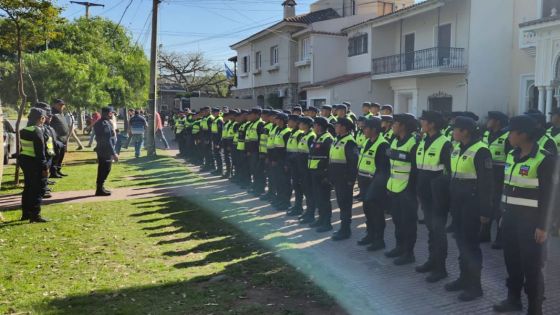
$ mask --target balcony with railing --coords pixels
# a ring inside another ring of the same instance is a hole
[[[464,48],[442,47],[435,47],[426,49],[378,58],[372,59],[372,75],[374,79],[380,79],[407,76],[426,75],[442,73],[464,73],[466,70]]]

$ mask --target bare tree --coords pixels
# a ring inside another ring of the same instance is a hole
[[[216,94],[222,97],[226,97],[228,92],[227,85],[228,81],[224,74],[222,69],[209,63],[204,57],[202,53],[190,53],[182,54],[174,52],[169,52],[161,51],[159,54],[158,64],[160,77],[166,81],[177,84],[183,87],[186,92],[203,91],[210,94]]]

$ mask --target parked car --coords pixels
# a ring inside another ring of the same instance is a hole
[[[17,151],[16,140],[16,135],[15,130],[8,120],[3,120],[3,126],[4,130],[3,134],[4,158],[4,165],[8,164],[9,159],[15,157]]]

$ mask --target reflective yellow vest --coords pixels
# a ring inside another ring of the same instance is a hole
[[[185,126],[185,117],[180,117],[175,120],[175,134],[180,134],[183,130]]]
[[[192,127],[192,134],[195,135],[200,133],[201,127],[201,120],[199,119],[197,119],[193,122]]]
[[[495,164],[503,164],[506,160],[507,154],[506,149],[506,145],[509,134],[509,132],[504,133],[504,134],[497,138],[491,143],[489,142],[490,132],[486,131],[483,136],[482,141],[486,144],[492,155],[492,158]]]
[[[298,151],[298,144],[299,142],[298,137],[304,132],[298,129],[299,130],[292,132],[288,140],[287,147],[286,145],[287,152],[292,153],[297,153]]]
[[[223,122],[223,117],[219,116],[217,118],[213,120],[211,127],[211,133],[214,134],[218,134],[219,130],[218,126],[218,122]]]
[[[210,115],[207,116],[202,118],[201,121],[201,129],[202,131],[206,131],[210,130],[211,126],[209,126],[209,120],[214,118],[214,116]]]
[[[554,136],[552,136],[552,133],[553,127],[552,127],[548,129],[547,133],[555,142],[558,150],[560,153],[560,133]]]
[[[30,140],[20,139],[21,147],[20,155],[28,156],[33,158],[37,157],[36,156],[34,145],[32,140]],[[35,131],[37,127],[35,126],[29,126],[22,129],[31,132],[35,132]]]
[[[267,148],[267,146],[268,140],[270,136],[271,131],[274,126],[273,124],[269,122],[270,123],[266,123],[264,127],[265,131],[261,136],[259,140],[259,153],[263,153],[263,154],[267,153],[268,146]]]
[[[451,173],[452,179],[475,180],[477,179],[476,167],[474,162],[476,154],[480,149],[487,148],[486,144],[481,141],[477,141],[479,142],[474,143],[461,154],[460,146],[456,146],[453,151],[451,155]]]
[[[545,149],[546,142],[548,142],[550,140],[554,141],[554,139],[548,134],[544,134],[537,142],[539,146],[541,149]]]
[[[232,121],[228,121],[226,122],[225,122],[222,128],[222,136],[221,134],[222,139],[231,139],[230,136],[229,129],[232,124]]]
[[[288,145],[287,144],[284,139],[284,137],[287,133],[291,132],[292,129],[288,127],[285,127],[284,129],[278,132],[274,138],[274,147],[277,148],[284,148]]]
[[[298,153],[308,154],[310,153],[309,142],[310,139],[315,139],[316,135],[313,130],[310,129],[307,133],[302,136],[298,144],[297,149]]]
[[[360,176],[371,177],[375,174],[376,170],[375,158],[378,149],[380,145],[387,142],[384,137],[378,136],[371,146],[367,150],[366,148],[372,141],[369,139],[367,139],[360,151],[360,154],[358,164],[358,171]]]
[[[251,122],[248,121],[241,124],[238,130],[238,135],[237,150],[242,151],[246,150],[245,149],[246,130]]]
[[[323,160],[328,160],[330,156],[326,155],[317,155],[315,154],[311,155],[311,152],[308,161],[308,169],[313,170],[314,170],[318,169],[319,163]],[[314,146],[315,145],[319,144],[320,145],[324,143],[327,139],[333,139],[333,137],[329,132],[325,132],[314,142]],[[327,152],[324,153],[327,154]]]
[[[391,127],[389,130],[389,131],[383,133],[383,137],[389,142],[390,141],[392,142],[394,134],[394,132]]]
[[[239,128],[236,132],[235,129],[235,127],[239,125],[239,122],[234,122],[234,124],[232,124],[231,131],[233,135],[233,143],[235,148],[237,148],[237,145],[239,137],[239,131],[238,133]]]
[[[54,148],[54,138],[49,135],[47,135],[46,149],[46,153],[50,156],[52,157],[56,155]]]
[[[357,144],[359,148],[362,148],[365,144],[368,139],[366,137],[362,130],[358,130],[356,134],[356,138],[355,139]]]
[[[445,135],[441,134],[437,139],[433,141],[427,150],[425,150],[425,137],[421,140],[418,146],[416,156],[416,165],[419,170],[430,171],[444,171],[445,169],[444,165],[441,160],[441,153],[445,144],[450,142]]]
[[[251,123],[251,124],[247,129],[246,138],[246,142],[256,142],[259,140],[258,129],[259,124],[263,122],[262,119],[258,119],[257,121]]]
[[[408,160],[416,143],[416,139],[412,136],[402,145],[398,146],[398,139],[394,139],[391,145],[390,160],[391,167],[390,170],[390,177],[387,183],[387,188],[390,192],[399,193],[405,190],[408,186],[409,181],[412,168],[412,163]]]
[[[504,189],[502,197],[502,202],[507,205],[514,206],[518,206],[532,208],[539,208],[539,188],[538,169],[546,156],[543,152],[545,150],[538,150],[535,157],[529,158],[525,161],[520,163],[515,162],[513,154],[508,154],[506,160],[505,166]]]
[[[329,164],[346,164],[347,162],[346,158],[345,149],[346,143],[352,142],[356,142],[354,138],[351,134],[349,134],[335,141],[331,147],[329,153]]]
[[[278,126],[274,125],[273,126],[268,136],[267,143],[267,151],[273,149],[275,146],[275,139],[276,135],[278,132]]]

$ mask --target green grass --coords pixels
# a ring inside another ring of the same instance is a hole
[[[186,167],[172,157],[166,156],[161,156],[155,159],[146,157],[134,158],[133,154],[129,149],[121,153],[121,159],[118,163],[114,163],[109,177],[106,186],[110,188],[117,188],[135,186],[156,186],[160,187],[168,185],[185,183],[196,178],[194,174],[188,174]],[[63,170],[68,176],[61,179],[55,179],[56,183],[52,188],[53,192],[85,190],[92,190],[96,188],[96,177],[97,171],[96,156],[94,152],[88,151],[72,151],[68,153]],[[4,174],[0,191],[0,195],[13,194],[21,192],[22,186],[16,188],[14,180],[15,166],[13,165],[4,166]],[[20,185],[24,184],[22,174],[21,177]],[[172,183],[168,179],[173,179]]]
[[[53,205],[44,207],[44,215],[53,221],[47,224],[23,224],[13,221],[0,226],[0,251],[2,255],[2,266],[0,270],[0,313],[29,312],[43,314],[261,314],[296,314],[308,309],[329,311],[335,307],[330,299],[290,267],[235,229],[182,199],[165,197],[159,198],[84,204]],[[15,220],[20,213],[6,212],[6,220]],[[218,275],[226,276],[222,281],[208,281]]]

